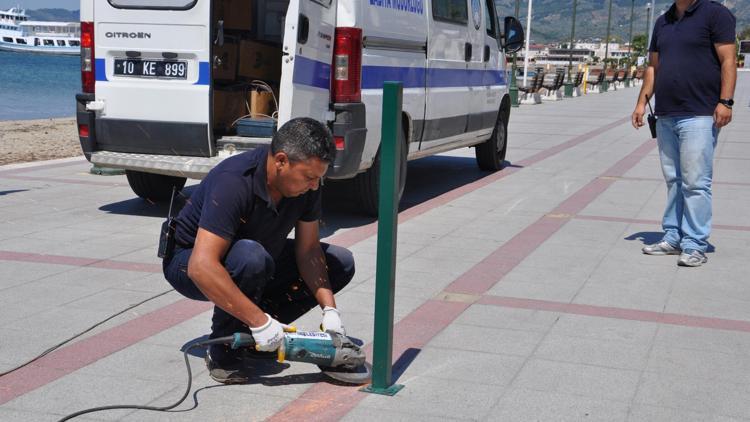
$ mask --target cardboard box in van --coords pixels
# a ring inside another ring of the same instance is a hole
[[[224,45],[220,46],[214,45],[213,48],[214,55],[213,66],[213,76],[215,79],[226,80],[234,80],[236,76],[237,63],[238,47],[236,43],[225,41]]]
[[[260,91],[252,90],[249,97],[251,114],[252,117],[258,117],[271,116],[276,110],[276,106],[272,92],[264,91]]]
[[[253,29],[253,0],[222,0],[216,2],[215,7],[217,18],[224,21],[224,29],[249,31]]]
[[[258,79],[266,81],[279,81],[281,76],[281,64],[282,56],[280,48],[266,45],[252,41],[244,40],[240,42],[239,61],[239,75],[251,79]]]
[[[214,114],[214,128],[229,129],[235,120],[243,116],[248,114],[246,103],[246,91],[243,89],[221,89],[217,88],[213,90]]]

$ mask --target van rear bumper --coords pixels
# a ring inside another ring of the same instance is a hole
[[[358,173],[365,144],[367,131],[366,126],[366,111],[364,103],[335,103],[333,106],[336,117],[332,127],[332,132],[334,137],[344,139],[344,150],[338,150],[333,165],[330,166],[326,177],[334,179],[344,179],[353,177]]]

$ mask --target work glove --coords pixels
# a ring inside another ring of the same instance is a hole
[[[256,350],[261,351],[269,352],[277,350],[283,341],[284,336],[284,332],[291,332],[295,331],[294,327],[281,323],[266,313],[268,320],[265,324],[259,327],[250,327],[251,332],[256,346]]]
[[[335,308],[329,306],[325,306],[323,310],[323,315],[321,325],[321,329],[324,331],[333,331],[342,335],[346,335],[345,329],[342,323],[340,316],[340,312]]]

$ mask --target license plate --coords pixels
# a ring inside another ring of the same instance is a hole
[[[186,79],[187,75],[187,61],[181,61],[153,60],[131,59],[115,59],[114,75],[155,78],[174,79]]]

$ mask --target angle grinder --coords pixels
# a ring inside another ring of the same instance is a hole
[[[285,333],[283,340],[277,352],[277,358],[278,362],[292,361],[316,364],[326,376],[341,382],[351,384],[365,384],[371,379],[372,366],[367,362],[364,351],[347,336],[331,331],[324,332],[302,331]],[[228,344],[232,349],[255,346],[255,341],[249,333],[235,333],[234,335],[215,339],[211,342]]]

